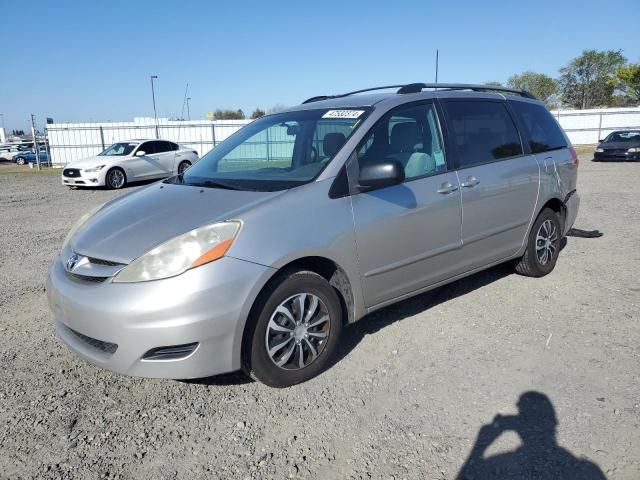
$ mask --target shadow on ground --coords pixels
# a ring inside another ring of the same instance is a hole
[[[465,463],[457,476],[457,480],[501,479],[510,478],[545,480],[550,479],[602,480],[607,479],[598,465],[584,458],[578,458],[564,448],[558,445],[556,437],[558,422],[552,402],[547,396],[540,392],[530,391],[522,394],[517,403],[519,414],[511,416],[496,415],[493,421],[481,427],[474,445]],[[485,457],[485,452],[504,432],[513,431],[520,437],[522,445],[513,451]]]

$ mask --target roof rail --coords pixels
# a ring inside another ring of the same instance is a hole
[[[302,102],[304,104],[324,100],[344,97],[360,93],[394,88],[398,88],[397,94],[407,94],[420,92],[424,89],[461,90],[469,90],[481,92],[489,92],[493,91],[519,95],[526,98],[535,99],[537,98],[526,90],[517,89],[499,86],[469,84],[429,83],[412,83],[403,85],[392,85],[363,89],[336,95],[324,95],[312,97]]]
[[[399,89],[397,93],[400,94],[417,93],[426,88],[449,90],[469,90],[481,92],[494,91],[519,95],[527,98],[536,99],[536,97],[526,90],[512,88],[499,86],[470,84],[438,83],[414,83],[403,86]]]

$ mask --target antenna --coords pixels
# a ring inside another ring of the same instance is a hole
[[[437,85],[438,81],[438,77],[439,61],[439,51],[440,50],[436,49],[436,53],[435,70],[435,82]]]

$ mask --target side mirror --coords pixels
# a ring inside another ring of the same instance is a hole
[[[603,139],[599,139],[598,142],[598,143],[602,143],[604,140]]]
[[[135,154],[135,156],[139,157],[147,155],[145,151],[138,150]]]
[[[358,180],[358,184],[366,190],[385,187],[402,183],[405,179],[405,175],[404,168],[401,163],[395,160],[388,160],[388,159],[365,165],[361,167]]]

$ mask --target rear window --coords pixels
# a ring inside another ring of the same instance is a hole
[[[459,166],[462,168],[520,155],[523,153],[519,134],[507,109],[505,104],[501,102],[467,101],[447,101],[445,105],[448,127],[457,151]]]
[[[543,105],[518,101],[515,101],[510,103],[527,130],[529,135],[528,143],[533,153],[538,153],[567,147],[567,142],[558,124],[547,109]]]

